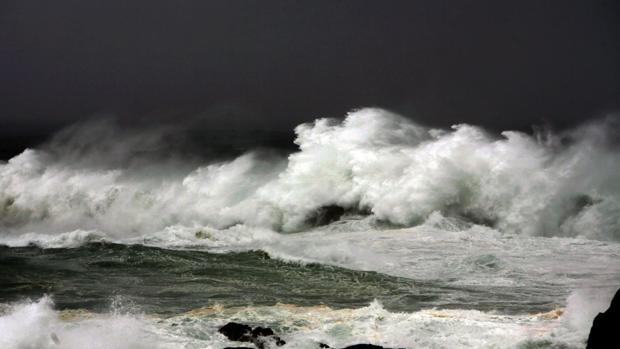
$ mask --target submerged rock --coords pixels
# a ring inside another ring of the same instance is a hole
[[[613,348],[620,348],[620,290],[619,288],[612,300],[609,308],[604,313],[600,313],[595,317],[588,339],[586,349]]]

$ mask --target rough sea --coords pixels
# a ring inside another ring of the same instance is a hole
[[[258,149],[233,158],[207,160],[165,151],[174,140],[169,131],[157,127],[128,131],[110,122],[85,123],[68,128],[40,147],[27,150],[0,165],[0,348],[221,348],[238,345],[216,331],[229,321],[272,328],[287,343],[283,348],[318,348],[321,342],[336,348],[361,343],[403,348],[584,348],[593,317],[605,309],[620,284],[620,150],[617,143],[618,121],[609,118],[562,132],[541,131],[533,134],[511,131],[496,134],[465,123],[449,129],[429,129],[385,110],[369,108],[350,112],[343,120],[321,119],[295,128],[298,151],[287,155]]]

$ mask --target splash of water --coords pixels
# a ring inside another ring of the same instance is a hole
[[[142,157],[143,149],[161,151],[161,139],[153,129],[146,133],[115,136],[108,130],[112,125],[85,126],[72,130],[42,149],[29,149],[0,166],[0,226],[12,236],[33,232],[61,232],[96,229],[113,238],[137,237],[174,226],[208,226],[220,229],[240,224],[287,232],[306,230],[317,214],[331,207],[368,214],[378,221],[404,226],[421,224],[438,212],[459,221],[488,225],[506,233],[552,236],[579,236],[613,241],[620,238],[620,154],[612,145],[615,123],[611,120],[587,125],[562,134],[530,135],[510,130],[495,136],[476,126],[458,125],[449,130],[430,129],[382,109],[361,109],[348,114],[344,120],[322,119],[296,127],[298,151],[286,157],[252,151],[229,161],[217,161],[202,165],[170,157]]]

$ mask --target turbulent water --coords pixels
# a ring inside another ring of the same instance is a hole
[[[582,348],[594,315],[605,308],[620,283],[620,151],[617,146],[618,122],[610,118],[562,133],[540,132],[533,135],[510,131],[495,135],[475,126],[459,125],[447,130],[426,128],[382,109],[363,109],[349,113],[344,120],[323,119],[296,127],[298,151],[287,156],[261,149],[230,159],[207,159],[178,152],[179,129],[156,127],[130,131],[107,121],[73,126],[37,149],[28,149],[0,166],[0,348],[219,348],[236,345],[217,333],[217,328],[229,321],[272,327],[292,348],[318,348],[318,341],[336,347],[359,343],[411,348]]]

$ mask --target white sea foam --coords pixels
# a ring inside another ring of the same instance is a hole
[[[79,348],[84,346],[125,348],[220,347],[231,344],[215,332],[227,319],[279,327],[291,348],[314,348],[318,340],[337,347],[364,341],[389,346],[443,348],[466,347],[544,347],[546,342],[581,347],[593,316],[607,304],[612,290],[620,281],[620,191],[620,154],[612,145],[616,123],[607,120],[558,135],[534,136],[508,131],[496,137],[475,126],[460,125],[448,130],[432,130],[380,109],[363,109],[351,113],[342,121],[323,119],[296,128],[299,151],[285,158],[253,151],[231,160],[206,163],[140,155],[144,149],[157,148],[162,139],[154,129],[142,134],[120,133],[108,124],[87,125],[67,131],[49,145],[26,151],[0,166],[0,243],[12,246],[73,247],[92,241],[135,243],[168,248],[190,248],[222,253],[260,249],[286,261],[329,264],[359,270],[370,270],[420,281],[438,281],[450,287],[507,289],[521,301],[566,306],[566,313],[559,319],[547,316],[499,314],[473,310],[425,310],[413,313],[391,313],[376,303],[361,309],[302,308],[283,306],[227,310],[162,319],[110,312],[66,321],[48,298],[4,307],[0,321],[0,346],[10,348],[56,348]],[[335,205],[352,211],[329,225],[314,228],[309,222],[320,210]],[[394,225],[413,227],[394,230]]]
[[[546,237],[519,235],[507,235],[490,228],[447,219],[435,212],[427,222],[416,227],[392,230],[365,229],[360,231],[338,230],[342,222],[311,231],[292,234],[280,234],[270,230],[238,225],[223,230],[205,226],[171,226],[159,231],[141,236],[114,240],[114,236],[98,231],[76,231],[60,234],[31,233],[3,238],[0,242],[12,246],[24,246],[33,243],[45,248],[76,247],[88,242],[99,241],[144,245],[167,248],[192,249],[216,253],[240,252],[252,250],[263,250],[274,258],[293,262],[326,264],[357,270],[369,270],[409,279],[436,281],[459,287],[525,287],[535,293],[540,289],[542,294],[548,294],[550,289],[559,294],[575,288],[612,286],[620,283],[620,243],[578,238]],[[357,225],[351,222],[347,227],[368,226],[368,222]]]
[[[370,212],[375,219],[405,226],[420,224],[437,212],[447,217],[490,225],[505,233],[554,236],[582,236],[598,239],[617,239],[620,228],[620,155],[607,140],[614,136],[615,122],[609,121],[584,126],[569,133],[541,138],[511,131],[496,137],[475,126],[459,125],[449,130],[428,129],[382,109],[363,109],[349,113],[343,121],[323,119],[296,127],[298,150],[287,159],[251,152],[230,161],[222,161],[192,168],[194,162],[155,158],[140,158],[140,151],[158,147],[157,133],[115,135],[110,125],[85,126],[65,133],[50,145],[36,150],[30,149],[0,165],[0,221],[3,236],[29,233],[60,233],[77,229],[105,231],[113,239],[137,237],[173,226],[209,226],[220,229],[238,224],[284,231],[295,231],[308,228],[306,221],[322,207],[333,205]]]
[[[563,315],[561,310],[540,314],[504,315],[473,310],[441,310],[431,309],[410,313],[397,313],[386,310],[377,301],[360,309],[332,309],[326,306],[302,307],[289,305],[231,308],[214,307],[202,308],[167,318],[148,317],[114,312],[100,314],[85,312],[54,311],[52,301],[46,297],[34,302],[26,302],[7,306],[0,318],[0,343],[3,348],[185,348],[220,348],[239,344],[228,340],[217,332],[218,328],[231,320],[257,326],[271,326],[287,343],[286,348],[317,349],[319,342],[328,344],[336,348],[359,343],[371,343],[391,347],[420,348],[517,348],[558,346],[572,348],[582,347],[586,331],[582,328],[571,327],[566,318],[571,310]]]
[[[612,287],[620,284],[620,244],[579,238],[542,237],[506,235],[487,227],[474,225],[466,229],[450,231],[437,227],[435,221],[418,227],[394,230],[347,232],[337,232],[330,230],[286,235],[279,238],[263,242],[257,241],[256,246],[266,251],[273,257],[302,262],[329,264],[357,270],[372,270],[386,274],[418,280],[440,281],[445,284],[461,287],[521,287],[532,292],[528,297],[531,302],[537,293],[548,294],[551,289],[560,294],[576,288]],[[445,228],[446,223],[440,223],[441,227]]]
[[[63,319],[62,313],[54,310],[52,301],[48,296],[33,302],[26,302],[5,306],[4,313],[0,315],[0,347],[8,349],[31,349],[64,348],[68,349],[97,348],[105,349],[114,348],[136,348],[175,348],[174,341],[155,334],[152,324],[144,318],[139,316],[123,314],[112,314],[79,316],[73,319]]]
[[[0,238],[0,243],[12,247],[24,247],[30,245],[34,245],[45,248],[71,248],[78,247],[90,242],[104,241],[107,240],[104,234],[94,231],[76,230],[68,232],[56,234],[35,233],[35,232],[24,233],[19,235],[10,235]]]
[[[583,338],[588,336],[594,318],[599,312],[603,312],[607,310],[616,291],[617,284],[611,284],[606,287],[586,287],[577,289],[572,292],[566,302],[566,313],[563,317],[564,326],[568,331],[568,335],[572,334],[574,336]]]

